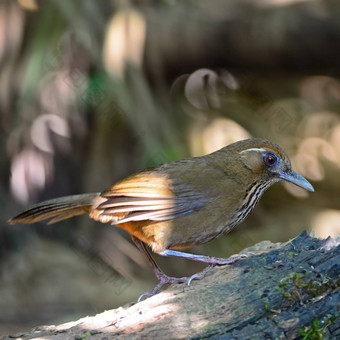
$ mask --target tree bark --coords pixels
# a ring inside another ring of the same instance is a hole
[[[244,251],[250,253],[247,258],[229,266],[214,267],[201,281],[193,281],[190,287],[185,284],[177,284],[158,294],[141,302],[57,326],[44,326],[38,327],[27,333],[1,337],[4,340],[20,337],[26,339],[42,338],[47,339],[135,339],[293,339],[340,339],[340,253],[339,240],[329,239],[321,240],[310,236],[305,232],[287,243],[273,244],[266,240]]]

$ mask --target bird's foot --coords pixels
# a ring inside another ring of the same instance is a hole
[[[245,254],[235,255],[229,258],[221,258],[194,254],[177,251],[175,250],[166,249],[163,251],[158,253],[159,255],[166,256],[171,256],[180,257],[188,259],[202,262],[206,263],[210,265],[229,265],[239,260],[247,257],[247,255]]]
[[[187,282],[187,286],[191,286],[190,285],[193,279],[199,280],[203,278],[214,266],[215,265],[211,264],[204,269],[202,271],[192,275],[192,276],[188,278]]]
[[[249,256],[246,254],[242,254],[233,256],[229,258],[222,258],[182,253],[170,250],[166,251],[160,255],[170,255],[174,256],[174,254],[184,257],[208,263],[208,266],[200,272],[196,273],[189,277],[183,277],[179,278],[173,277],[168,276],[161,271],[157,266],[154,267],[155,273],[159,280],[159,282],[154,289],[143,294],[138,298],[138,302],[142,301],[145,298],[147,298],[157,294],[165,285],[169,285],[175,283],[184,283],[186,282],[189,287],[193,280],[199,280],[203,278],[213,267],[223,265],[229,265],[236,262],[241,259],[247,258]]]
[[[162,288],[163,286],[168,285],[175,283],[182,283],[186,282],[191,278],[185,277],[180,278],[172,277],[168,276],[163,273],[161,274],[163,275],[159,275],[159,282],[156,286],[155,288],[150,291],[146,292],[139,296],[138,301],[139,302],[144,298],[148,298],[152,296],[157,294]]]
[[[142,294],[138,299],[139,303],[142,299],[151,297],[151,296],[155,295],[161,290],[163,286],[175,283],[187,283],[187,286],[191,286],[190,285],[193,280],[199,280],[203,278],[215,265],[211,264],[201,271],[189,277],[183,277],[179,278],[173,277],[168,276],[163,273],[162,274],[159,278],[159,282],[156,287],[152,290]]]
[[[222,258],[214,257],[210,257],[209,262],[212,265],[229,265],[234,263],[240,260],[248,257],[248,254],[241,254],[239,255],[235,255],[228,258]]]

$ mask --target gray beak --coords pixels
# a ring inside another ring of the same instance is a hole
[[[288,171],[290,172],[281,172],[278,177],[282,179],[292,183],[308,191],[313,192],[314,192],[314,188],[313,187],[305,178],[294,171],[292,170]]]

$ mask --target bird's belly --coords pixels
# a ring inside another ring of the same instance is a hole
[[[229,209],[226,209],[225,203],[221,206],[211,205],[200,210],[174,219],[159,222],[150,220],[122,223],[117,226],[125,229],[132,235],[136,237],[151,247],[154,252],[160,252],[166,249],[183,249],[192,247],[206,243],[217,238],[230,231],[235,224],[233,221],[234,216],[229,212],[235,210],[232,203],[228,201]]]
[[[201,218],[192,219],[193,215],[188,215],[174,220],[161,223],[157,226],[158,230],[155,236],[155,240],[158,245],[162,244],[162,248],[167,249],[184,249],[200,245],[208,242],[226,233],[231,229],[228,221],[227,221],[222,217],[217,218],[213,216],[205,216]]]

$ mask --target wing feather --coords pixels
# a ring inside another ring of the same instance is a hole
[[[92,208],[93,212],[92,217],[106,222],[110,221],[113,223],[118,224],[127,222],[148,220],[155,221],[163,221],[176,218],[193,212],[201,208],[207,203],[208,199],[201,194],[194,191],[190,186],[180,185],[171,180],[166,174],[155,171],[144,171],[118,183],[105,191],[98,197]]]

